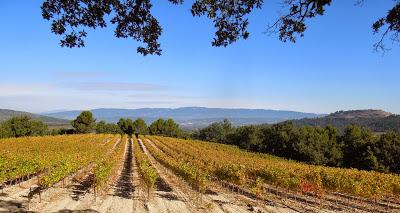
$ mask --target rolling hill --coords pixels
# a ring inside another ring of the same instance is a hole
[[[351,124],[355,124],[363,126],[368,128],[373,131],[377,132],[392,131],[400,131],[400,115],[397,115],[380,110],[367,109],[369,110],[361,110],[341,111],[335,112],[323,117],[315,118],[308,118],[293,120],[291,122],[298,126],[310,125],[311,126],[319,126],[324,127],[328,125],[332,125],[342,130],[347,126]]]
[[[40,115],[27,112],[11,110],[7,109],[0,109],[0,122],[2,122],[13,117],[25,115],[30,116],[31,118],[40,120],[47,124],[47,125],[54,126],[69,125],[69,120],[65,119],[56,118],[48,116]]]
[[[235,125],[270,123],[275,123],[293,119],[310,118],[314,118],[320,116],[319,114],[298,112],[294,111],[269,110],[261,109],[235,109],[217,108],[195,107],[183,107],[181,108],[151,108],[129,109],[95,109],[91,110],[97,120],[104,120],[108,122],[117,122],[122,117],[135,119],[139,117],[145,119],[147,123],[149,123],[159,118],[171,118],[177,121],[182,127],[192,129],[206,126],[213,122],[220,121],[227,118]],[[63,119],[74,119],[82,111],[76,110],[78,111],[68,111],[44,114],[44,115]]]

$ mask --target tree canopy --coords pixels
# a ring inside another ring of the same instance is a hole
[[[122,132],[122,131],[118,125],[113,123],[106,123],[106,122],[102,120],[96,124],[96,133],[103,134],[107,133],[110,134],[121,134]]]
[[[109,23],[116,25],[114,34],[118,38],[130,38],[144,44],[137,48],[137,52],[146,55],[150,54],[161,55],[162,50],[159,42],[159,38],[162,32],[162,28],[158,20],[153,15],[151,11],[152,5],[152,0],[45,0],[41,6],[43,19],[51,21],[51,30],[54,34],[62,36],[60,43],[61,47],[85,47],[84,39],[87,35],[86,29],[90,28],[94,29],[107,27]],[[203,16],[211,20],[215,28],[215,34],[212,42],[212,46],[226,46],[240,39],[247,39],[250,34],[247,29],[249,24],[248,15],[256,9],[260,9],[266,5],[263,0],[195,0],[191,7],[191,14],[198,17]],[[266,32],[278,34],[281,41],[286,42],[295,42],[298,37],[304,36],[307,26],[307,20],[324,15],[327,7],[331,5],[332,0],[281,0],[283,5],[281,15],[267,27]],[[394,8],[388,8],[387,14],[383,14],[372,26],[373,33],[378,33],[382,36],[374,45],[375,50],[386,50],[383,42],[387,39],[399,43],[400,21],[400,1],[394,0]],[[173,4],[182,4],[185,0],[168,0]],[[364,0],[353,0],[360,5]]]
[[[135,131],[132,119],[128,118],[127,119],[121,118],[120,119],[117,124],[123,133],[128,134],[126,135],[132,136],[132,135],[134,132]]]
[[[145,121],[141,118],[137,118],[133,123],[133,126],[136,133],[140,134],[145,135],[149,133],[147,125]]]
[[[92,112],[88,111],[83,111],[75,120],[71,121],[71,124],[74,128],[77,133],[88,133],[92,132],[95,128],[96,124],[96,120],[93,116]]]
[[[23,115],[25,116],[14,117],[7,120],[0,124],[0,138],[15,137],[34,136],[38,136],[45,135],[48,131],[48,126],[41,121],[39,120],[33,120],[28,116]]]
[[[192,138],[220,143],[235,145],[240,148],[256,152],[266,153],[311,164],[372,170],[383,172],[387,172],[400,173],[400,132],[388,132],[384,134],[375,134],[366,128],[356,125],[348,125],[342,135],[334,126],[318,127],[306,126],[298,127],[290,122],[285,122],[272,125],[252,125],[237,127],[225,126],[230,128],[223,128],[224,124],[229,124],[228,120],[212,124],[192,134]]]
[[[172,137],[179,137],[182,135],[182,131],[179,126],[173,119],[169,119],[165,120],[161,118],[152,123],[149,127],[149,130],[150,134],[155,135],[160,135]]]

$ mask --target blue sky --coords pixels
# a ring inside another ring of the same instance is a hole
[[[276,17],[279,6],[277,1],[265,1],[264,9],[251,14],[249,30],[251,34],[248,40],[238,42],[226,48],[216,48],[211,46],[214,30],[212,22],[204,18],[192,17],[189,10],[191,0],[180,6],[171,5],[167,0],[156,1],[153,10],[163,28],[163,34],[160,41],[163,49],[163,56],[143,56],[136,53],[137,42],[127,39],[118,39],[113,36],[113,27],[88,32],[85,48],[77,49],[60,48],[58,37],[50,33],[50,23],[42,19],[40,8],[42,1],[38,0],[26,1],[0,1],[0,22],[1,29],[0,38],[0,108],[5,108],[38,112],[66,109],[165,107],[194,106],[279,109],[324,113],[340,110],[376,108],[400,114],[400,49],[398,44],[394,44],[393,49],[384,56],[373,51],[372,45],[379,37],[372,33],[371,24],[395,4],[393,0],[365,1],[363,6],[355,6],[355,1],[335,1],[328,9],[325,16],[309,21],[309,26],[304,38],[300,38],[296,44],[280,42],[276,35],[270,36],[263,34],[268,23],[272,22]]]

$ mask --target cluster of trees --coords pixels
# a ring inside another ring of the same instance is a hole
[[[312,164],[340,167],[354,168],[384,172],[400,173],[400,133],[390,132],[378,135],[367,129],[356,125],[349,125],[341,134],[337,128],[331,126],[321,127],[313,127],[309,126],[297,127],[290,122],[286,122],[273,125],[252,125],[233,128],[227,119],[222,122],[214,123],[207,127],[193,133],[192,137],[196,139],[234,145],[251,151],[265,153]]]
[[[141,117],[135,120],[128,118],[126,119],[122,118],[116,123],[107,123],[104,121],[97,122],[91,111],[84,111],[71,122],[72,129],[62,128],[49,130],[48,126],[39,120],[34,120],[27,116],[17,117],[12,118],[0,124],[0,138],[31,136],[47,135],[70,134],[78,134],[95,133],[102,134],[106,133],[113,134],[126,134],[130,135],[135,134],[141,134],[145,135],[147,134],[168,136],[171,137],[182,137],[187,135],[173,119],[159,119],[155,121],[148,127],[146,123]]]
[[[15,117],[11,118],[0,124],[0,138],[16,137],[31,136],[39,136],[43,135],[48,134],[48,126],[41,121],[39,120],[33,120],[28,116],[23,115],[25,116]]]
[[[181,137],[183,134],[183,132],[177,123],[173,119],[169,119],[165,120],[161,118],[155,121],[148,127],[146,123],[141,117],[135,120],[122,118],[116,124],[112,123],[107,123],[103,121],[96,123],[96,119],[92,116],[94,115],[89,111],[84,111],[74,120],[71,123],[74,128],[75,132],[80,133],[88,133],[92,132],[101,133],[122,134],[122,133],[130,135],[137,134],[141,134],[145,135],[147,134],[160,135],[172,137]]]
[[[149,133],[153,135],[160,135],[172,137],[181,137],[183,136],[183,132],[181,128],[179,126],[173,119],[169,119],[165,120],[161,118],[152,123],[149,127]]]
[[[117,124],[121,131],[122,132],[126,134],[131,135],[135,133],[137,134],[141,134],[145,135],[148,134],[148,128],[146,123],[143,119],[139,118],[134,121],[133,121],[129,118],[127,119],[121,118]]]
[[[89,111],[84,111],[74,120],[71,123],[74,128],[75,132],[80,133],[88,133],[93,132],[100,133],[123,134],[133,135],[134,134],[141,134],[145,135],[147,134],[168,136],[171,137],[181,137],[184,133],[177,123],[173,119],[169,119],[165,120],[161,118],[155,121],[148,127],[146,123],[141,117],[135,120],[122,118],[116,123],[107,123],[103,121],[96,123],[96,119],[92,116],[94,115]]]

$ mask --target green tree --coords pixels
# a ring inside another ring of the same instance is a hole
[[[48,126],[41,121],[39,120],[33,120],[28,116],[23,115],[25,116],[14,117],[9,119],[2,123],[0,129],[0,133],[1,137],[14,137],[35,136],[39,136],[47,134],[48,130]]]
[[[343,163],[345,167],[357,168],[367,170],[380,170],[380,166],[376,157],[374,154],[373,150],[376,140],[372,132],[365,128],[355,125],[351,125],[346,128],[341,142],[343,147]]]
[[[114,35],[119,38],[130,38],[145,44],[137,48],[137,52],[144,55],[151,54],[161,55],[161,47],[158,40],[163,30],[158,21],[151,12],[152,4],[151,0],[75,0],[71,1],[59,0],[45,0],[41,7],[42,11],[42,18],[51,21],[51,30],[55,35],[63,36],[60,45],[67,47],[81,47],[85,46],[84,39],[87,35],[86,28],[93,29],[107,27],[108,21],[116,26]],[[264,0],[238,0],[234,1],[218,0],[195,0],[191,7],[191,14],[198,17],[203,16],[211,20],[215,28],[215,35],[212,42],[212,46],[226,46],[240,39],[246,39],[250,36],[247,28],[249,24],[248,16],[256,9],[261,9],[264,5]],[[333,0],[281,0],[283,7],[278,18],[268,25],[266,32],[277,33],[280,40],[294,42],[299,37],[303,37],[307,28],[306,22],[310,19],[324,15],[327,7],[331,4]],[[395,42],[399,42],[400,22],[400,2],[394,0],[394,5],[385,16],[378,19],[372,26],[373,33],[381,33],[381,39],[374,45],[375,49],[384,49],[384,39],[388,38]],[[184,0],[168,0],[174,4],[182,4]],[[358,3],[364,0],[353,0]]]
[[[261,132],[259,127],[254,125],[250,125],[248,126],[243,126],[238,128],[227,135],[227,143],[230,144],[239,146],[241,148],[253,151],[259,151],[262,140],[261,136]]]
[[[270,127],[266,127],[262,129],[262,146],[261,150],[264,152],[279,156],[293,159],[293,153],[292,138],[296,133],[296,129],[291,122],[285,122],[283,123],[275,124]]]
[[[382,135],[381,136],[377,142],[374,147],[374,152],[381,167],[382,171],[387,172],[400,173],[400,133],[389,132]]]
[[[325,128],[317,127],[311,127],[308,126],[297,129],[295,137],[292,137],[293,149],[293,153],[292,155],[293,159],[313,164],[322,165],[326,165],[337,166],[340,161],[342,157],[340,147],[336,140],[335,130],[329,127]]]
[[[161,118],[152,123],[149,127],[149,130],[150,134],[155,135],[160,135],[172,137],[179,137],[182,135],[182,131],[179,126],[173,119],[169,119],[165,120]]]
[[[221,122],[215,122],[204,128],[199,130],[198,136],[198,139],[206,141],[222,143],[227,143],[227,136],[234,130],[232,126],[232,125],[228,119],[225,119]]]
[[[164,124],[163,134],[167,136],[174,137],[180,137],[182,131],[179,126],[173,119],[167,119]]]
[[[155,135],[161,135],[163,134],[163,130],[165,122],[165,120],[161,118],[151,123],[150,127],[149,125],[149,130],[150,134]]]
[[[145,121],[141,118],[137,118],[133,123],[133,127],[135,132],[139,132],[137,133],[140,134],[145,135],[149,133],[148,127]]]
[[[134,129],[133,122],[130,118],[127,119],[121,118],[118,122],[117,124],[122,131],[124,133],[130,136],[134,133]]]
[[[96,133],[101,134],[106,133],[106,122],[102,120],[103,121],[98,122],[96,125]]]
[[[111,123],[106,123],[105,121],[101,121],[96,124],[96,133],[101,134],[119,134],[121,133],[121,129],[120,128],[117,124]]]
[[[96,121],[94,117],[93,116],[92,112],[88,111],[84,111],[80,113],[80,114],[75,120],[71,121],[71,124],[77,133],[88,133],[92,132],[95,128],[96,124]]]

